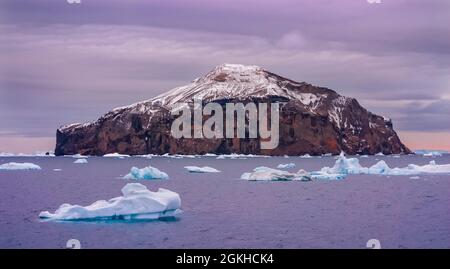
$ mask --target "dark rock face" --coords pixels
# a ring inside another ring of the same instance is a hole
[[[217,67],[205,76],[195,80],[190,84],[149,100],[125,107],[112,110],[93,123],[69,125],[58,129],[55,155],[81,154],[86,155],[102,155],[115,152],[132,155],[149,154],[204,154],[208,153],[227,154],[301,155],[305,154],[318,155],[328,153],[337,154],[343,151],[349,154],[375,154],[381,152],[385,154],[407,154],[412,152],[400,140],[395,132],[391,121],[366,110],[354,99],[341,96],[332,90],[290,80],[266,71],[256,66],[224,65]],[[282,102],[280,106],[279,143],[277,148],[270,150],[260,148],[260,138],[247,139],[230,138],[216,139],[174,138],[171,134],[171,126],[175,116],[171,115],[170,110],[175,104],[192,102],[193,97],[201,97],[204,102],[215,102],[221,104],[243,102]]]

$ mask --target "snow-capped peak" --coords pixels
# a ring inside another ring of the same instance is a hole
[[[269,72],[258,66],[251,65],[231,64],[223,64],[216,67],[204,76],[197,79],[185,86],[179,87],[158,96],[150,100],[154,104],[170,107],[177,103],[188,102],[196,98],[208,101],[222,99],[233,99],[258,98],[270,96],[279,96],[300,101],[306,106],[313,108],[317,106],[322,98],[326,97],[326,94],[314,93],[298,89],[302,87],[310,85],[303,82],[299,83],[291,80],[280,77]]]

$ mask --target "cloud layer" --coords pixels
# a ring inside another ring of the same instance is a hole
[[[268,3],[257,1],[182,1],[85,1],[76,7],[63,1],[6,1],[1,4],[0,23],[0,135],[13,133],[33,137],[52,137],[58,125],[92,120],[110,109],[154,96],[173,87],[182,85],[207,72],[216,65],[226,62],[258,65],[283,76],[335,89],[342,94],[356,98],[371,111],[393,118],[395,127],[401,131],[450,132],[450,91],[449,87],[450,77],[450,5],[448,1],[385,1],[381,4],[369,4],[365,1],[280,1]]]

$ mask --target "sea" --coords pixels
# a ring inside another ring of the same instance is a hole
[[[307,158],[297,157],[249,157],[218,159],[214,156],[190,157],[130,157],[120,158],[88,157],[88,164],[74,164],[74,157],[0,157],[0,164],[12,162],[30,162],[40,166],[42,170],[16,171],[0,171],[0,248],[66,248],[69,240],[76,239],[81,248],[227,248],[367,248],[369,240],[376,240],[381,248],[450,248],[450,175],[391,176],[369,175],[351,175],[341,180],[285,181],[259,182],[240,179],[242,173],[252,171],[255,167],[262,166],[276,168],[278,164],[295,163],[297,167],[287,170],[294,172],[299,170],[314,171],[326,166],[334,166],[335,156],[327,156]],[[121,188],[129,182],[140,182],[155,192],[159,188],[164,188],[180,193],[183,213],[172,219],[145,221],[45,221],[39,218],[39,212],[47,210],[53,212],[63,203],[86,205],[98,200],[107,200],[121,195]],[[410,164],[424,165],[433,160],[438,164],[450,164],[450,156],[425,157],[418,155],[401,156],[380,156],[358,157],[362,166],[370,166],[383,159],[390,167],[404,167]],[[134,166],[141,168],[150,165],[167,173],[170,178],[166,180],[126,180],[122,177]],[[189,173],[183,166],[208,166],[219,169],[222,173]]]

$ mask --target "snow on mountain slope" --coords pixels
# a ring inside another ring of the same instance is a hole
[[[175,104],[191,102],[195,99],[201,99],[205,101],[211,101],[225,99],[233,99],[242,100],[250,98],[261,98],[271,96],[283,97],[291,100],[295,100],[303,104],[306,110],[315,113],[329,95],[335,95],[340,98],[340,104],[346,100],[346,97],[336,95],[334,91],[323,88],[321,92],[312,92],[317,88],[305,82],[296,82],[279,76],[269,72],[260,67],[252,65],[228,64],[223,64],[216,67],[204,76],[196,79],[187,85],[175,88],[167,92],[150,99],[125,106],[115,108],[104,116],[109,116],[124,111],[139,113],[153,114],[158,111],[160,106],[170,110]],[[80,128],[86,126],[86,123],[77,123],[61,127],[60,129]]]
[[[234,64],[223,64],[215,68],[203,77],[197,79],[185,86],[179,87],[150,100],[154,103],[158,103],[164,106],[170,107],[179,102],[187,102],[195,98],[209,101],[223,99],[244,99],[250,97],[254,98],[257,97],[278,96],[298,100],[304,105],[310,107],[312,111],[318,104],[322,98],[326,98],[327,94],[316,94],[308,92],[302,92],[299,90],[291,90],[295,87],[307,86],[308,84],[303,82],[299,83],[279,77],[266,71],[260,67],[256,66],[249,66]]]

